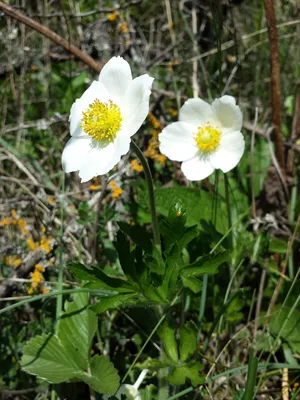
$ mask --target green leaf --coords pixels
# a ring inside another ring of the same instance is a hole
[[[106,357],[97,355],[90,360],[90,348],[96,329],[97,318],[91,310],[86,308],[89,300],[87,293],[78,293],[73,296],[74,302],[65,302],[65,311],[62,315],[58,325],[58,335],[49,335],[43,334],[32,339],[25,345],[21,362],[24,371],[37,376],[52,383],[59,383],[69,381],[84,381],[94,389],[100,393],[109,394],[115,392],[119,385],[119,378],[116,370]]]
[[[90,368],[90,376],[85,375],[83,380],[94,390],[99,393],[106,394],[112,394],[116,392],[119,386],[119,377],[117,371],[107,357],[96,355],[91,359]]]
[[[247,379],[246,385],[245,392],[242,398],[242,400],[252,400],[253,398],[255,388],[257,371],[258,362],[258,358],[254,356],[253,348],[252,350],[251,348],[250,352],[248,368]]]
[[[192,355],[197,351],[197,328],[194,324],[194,323],[190,321],[180,327],[179,331],[180,339],[180,350],[179,348],[180,358],[181,362],[184,362]]]
[[[220,265],[228,260],[230,254],[226,251],[218,253],[217,255],[206,255],[199,258],[193,263],[187,266],[182,270],[181,275],[185,277],[195,277],[200,276],[204,274],[208,274],[212,275],[217,273]]]
[[[73,358],[74,362],[82,369],[88,369],[89,365],[90,349],[92,340],[97,328],[97,317],[91,310],[86,308],[89,301],[88,293],[78,293],[73,296],[74,300],[73,302],[66,301],[65,306],[65,312],[62,314],[58,323],[58,339],[63,345],[67,353],[69,358]]]
[[[28,373],[38,376],[40,378],[52,383],[60,383],[66,381],[81,375],[82,371],[78,365],[74,362],[73,357],[69,357],[68,351],[59,340],[57,336],[42,334],[44,335],[34,337],[23,347],[23,356],[21,360],[22,369]]]
[[[286,241],[281,240],[277,238],[270,238],[269,247],[269,251],[272,253],[277,253],[286,254],[288,246]]]
[[[137,298],[137,294],[136,293],[132,293],[128,294],[124,293],[125,294],[121,294],[104,297],[101,297],[99,302],[92,306],[91,308],[94,312],[99,313],[99,314],[104,312],[109,309],[115,309],[121,307],[119,306],[125,307],[132,304],[136,304],[138,300]]]
[[[69,263],[68,268],[73,272],[77,279],[82,280],[91,281],[92,285],[86,285],[86,287],[101,288],[110,290],[115,291],[122,292],[126,291],[127,292],[133,290],[132,285],[124,280],[117,278],[113,278],[108,276],[102,271],[98,268],[88,269],[82,264],[78,263]]]
[[[190,289],[192,292],[196,294],[200,292],[202,288],[202,281],[197,278],[193,277],[188,277],[182,276],[182,282],[184,287]]]
[[[189,379],[194,387],[204,383],[205,381],[205,376],[201,375],[200,376],[200,372],[203,367],[203,365],[199,362],[194,362],[196,363],[192,363],[182,366],[176,367],[169,373],[168,377],[168,381],[173,385],[181,385],[185,384],[187,379]]]
[[[130,251],[130,245],[129,241],[125,235],[120,229],[117,233],[117,240],[114,244],[116,249],[118,253],[120,264],[125,275],[127,275],[131,277],[134,281],[136,277],[136,273],[134,265],[134,260],[132,255]]]
[[[165,272],[165,262],[159,250],[155,247],[153,247],[153,250],[151,255],[145,255],[145,263],[150,270],[155,273],[159,275],[163,275]]]
[[[140,247],[147,253],[152,253],[152,250],[153,246],[151,238],[148,232],[142,227],[138,225],[130,225],[124,222],[118,222],[118,224],[121,230],[127,234],[134,243]]]
[[[280,333],[280,338],[287,342],[290,346],[294,352],[300,354],[300,337],[299,333],[300,329],[300,310],[299,306],[294,309],[292,313],[291,312],[292,307],[286,304],[285,307],[277,307],[272,314],[270,321],[270,329],[271,333],[275,338]],[[295,299],[294,303],[300,300],[293,297]],[[292,296],[289,301],[292,305]]]
[[[164,321],[162,325],[160,327],[158,331],[158,333],[163,343],[166,353],[170,358],[173,362],[178,362],[178,356],[177,343],[175,337],[175,330],[169,326],[168,322]]]

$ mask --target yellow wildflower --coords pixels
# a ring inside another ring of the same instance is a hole
[[[125,46],[127,47],[131,44],[131,40],[130,39],[126,39],[125,42]]]
[[[34,291],[32,287],[30,287],[27,292],[29,295],[32,295]]]
[[[19,267],[22,263],[22,259],[16,255],[7,255],[4,260],[6,265],[11,266],[15,268]]]
[[[46,294],[50,293],[50,290],[47,288],[43,286],[44,287],[41,287],[40,291],[42,294]]]
[[[129,32],[128,25],[127,21],[123,21],[120,25],[119,27],[119,31],[122,33],[127,33]]]
[[[107,20],[111,22],[115,21],[118,17],[118,11],[116,10],[114,10],[114,12],[110,14],[107,15]]]
[[[143,171],[143,167],[138,160],[134,159],[135,160],[131,160],[131,162],[130,162],[132,170],[137,171],[139,173]]]

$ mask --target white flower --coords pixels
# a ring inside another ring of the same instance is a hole
[[[126,400],[141,400],[141,396],[138,390],[138,389],[140,385],[144,379],[148,371],[148,369],[144,369],[139,376],[137,380],[134,384],[135,385],[125,384],[121,385],[119,389],[115,395],[116,398],[120,400],[122,399],[122,395],[126,395]],[[111,397],[108,395],[104,395],[102,400],[107,400]]]
[[[198,98],[187,100],[180,110],[179,115],[179,121],[171,124],[162,130],[159,136],[160,146],[160,151],[170,159],[174,161],[182,161],[182,171],[188,180],[201,180],[207,177],[216,169],[220,169],[225,173],[234,168],[240,160],[243,154],[245,145],[243,136],[240,131],[242,127],[242,114],[233,97],[229,96],[224,96],[218,99],[215,99],[211,105]]]
[[[119,161],[122,155],[126,154],[129,150],[131,138],[141,126],[149,111],[149,99],[151,92],[151,87],[154,79],[147,74],[132,79],[130,65],[121,57],[113,57],[101,70],[98,81],[94,81],[81,97],[73,103],[69,117],[71,138],[67,143],[62,154],[62,164],[65,172],[78,171],[82,182],[86,182],[95,176],[105,174],[111,170]]]

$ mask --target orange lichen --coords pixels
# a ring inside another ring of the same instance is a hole
[[[160,129],[161,127],[161,125],[159,121],[152,112],[149,112],[148,117],[149,120],[152,125],[155,129]]]
[[[30,251],[34,251],[39,247],[39,243],[34,241],[32,237],[28,237],[26,241]]]
[[[22,263],[22,259],[16,255],[9,255],[4,258],[4,260],[5,264],[14,268],[18,268]]]
[[[139,173],[143,171],[143,167],[139,161],[135,159],[130,161],[131,167],[131,169]]]
[[[89,186],[89,190],[94,191],[98,190],[102,187],[101,186],[100,184],[96,185],[92,184],[94,185],[91,185]]]
[[[118,188],[116,181],[111,181],[108,185],[112,192],[112,197],[115,199],[119,198],[123,192],[123,188],[122,190],[119,186]]]
[[[127,33],[129,32],[128,25],[127,21],[123,21],[119,26],[119,31],[122,33]]]
[[[107,15],[107,20],[111,22],[116,21],[116,20],[118,17],[118,11],[116,10],[114,10],[114,12]]]
[[[35,267],[34,271],[32,273],[30,278],[31,282],[31,287],[29,288],[27,292],[29,295],[33,294],[35,290],[39,289],[40,293],[44,293],[44,290],[49,290],[45,288],[44,288],[43,284],[44,280],[44,278],[42,274],[45,272],[45,268],[40,264],[36,264]]]

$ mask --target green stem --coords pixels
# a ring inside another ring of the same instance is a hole
[[[231,210],[230,205],[229,186],[229,182],[227,177],[225,173],[224,172],[225,186],[225,194],[227,213],[228,225],[228,229],[230,229],[232,224]],[[230,247],[231,249],[232,247],[232,232],[229,237]]]
[[[62,187],[62,195],[60,211],[61,217],[60,241],[59,255],[58,276],[58,280],[57,289],[58,291],[62,291],[63,287],[63,235],[64,207],[64,198],[63,200],[65,189],[65,174],[63,174]],[[57,297],[56,308],[56,321],[58,320],[62,311],[62,304],[63,300],[62,295],[61,295]]]
[[[149,196],[150,211],[152,220],[152,226],[155,246],[156,245],[160,251],[161,247],[159,229],[158,221],[156,213],[155,201],[154,192],[153,180],[150,168],[146,159],[143,153],[133,140],[131,142],[131,146],[133,150],[136,154],[140,161],[143,167],[147,183]]]

